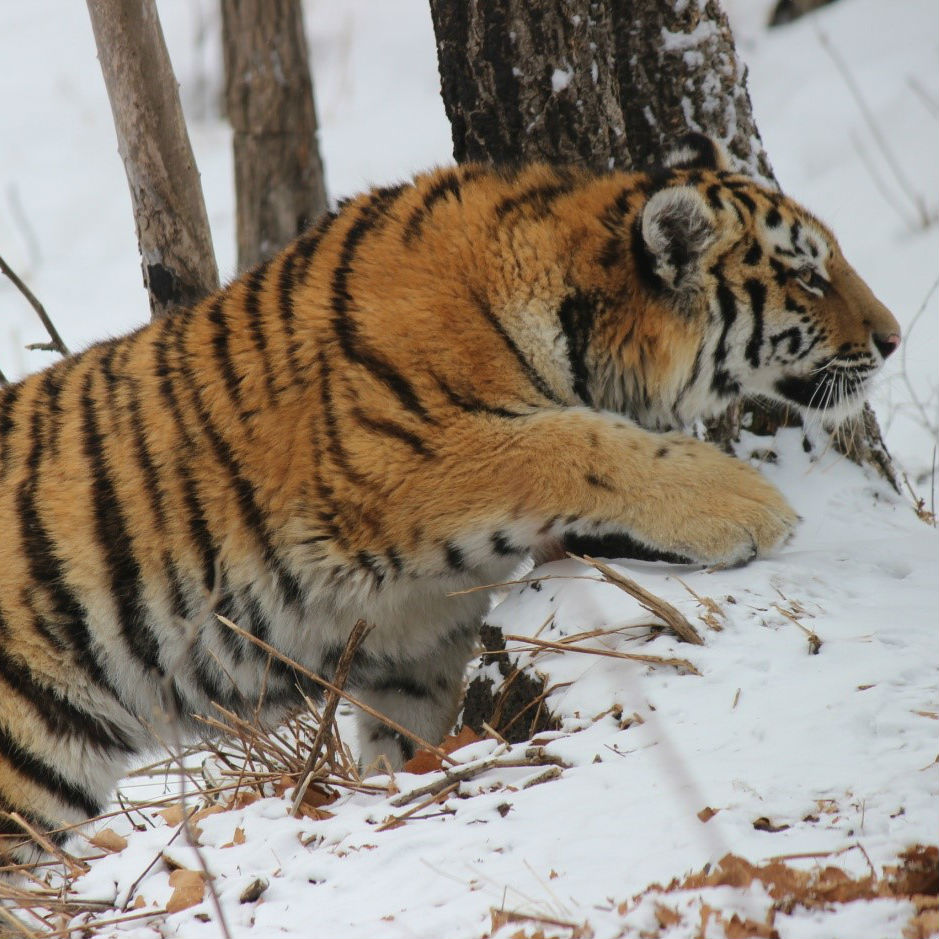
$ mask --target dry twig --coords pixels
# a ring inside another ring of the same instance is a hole
[[[647,610],[657,616],[682,640],[697,645],[703,645],[704,641],[687,619],[672,605],[647,591],[630,578],[602,562],[588,556],[568,555],[574,559],[597,570],[603,577],[605,581],[618,587],[633,597]]]
[[[27,286],[0,256],[0,269],[11,281],[27,300],[36,312],[51,339],[50,344],[34,344],[34,347],[40,347],[58,352],[67,357],[70,353],[43,306]]]
[[[335,688],[329,691],[326,705],[321,716],[318,728],[302,771],[301,781],[296,789],[290,813],[297,817],[304,796],[311,781],[315,777],[321,749],[329,736],[334,733],[334,724],[337,707],[356,652],[363,641],[374,626],[367,626],[365,621],[360,618],[351,632],[338,662],[333,680]],[[324,763],[330,763],[330,747],[327,746]]]
[[[430,743],[354,696],[291,659],[266,642],[246,631],[222,615],[215,613],[218,620],[241,636],[296,670],[328,691],[334,691],[338,696],[376,719],[413,742],[421,749],[429,750],[444,762],[454,765],[455,761],[438,747]]]

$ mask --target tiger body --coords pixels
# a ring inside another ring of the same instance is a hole
[[[761,393],[834,418],[860,408],[865,384],[900,340],[897,324],[845,262],[832,234],[792,200],[725,169],[713,151],[654,174],[603,174],[537,165],[509,172],[471,165],[434,171],[405,186],[373,190],[344,205],[273,259],[198,305],[96,346],[0,392],[0,807],[53,834],[98,813],[132,756],[154,746],[174,714],[190,729],[215,703],[272,721],[316,686],[211,616],[216,611],[310,670],[329,677],[356,621],[375,623],[349,677],[365,701],[433,743],[452,725],[487,592],[454,593],[505,579],[522,559],[568,536],[621,535],[697,562],[738,563],[775,548],[797,521],[782,495],[753,468],[672,429],[719,412],[743,393]],[[384,754],[395,767],[410,755],[411,742],[366,716],[359,727],[364,764]],[[2,813],[0,835],[19,842],[22,828]]]

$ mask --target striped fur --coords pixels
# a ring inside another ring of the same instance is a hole
[[[735,563],[770,550],[788,534],[796,518],[780,494],[752,468],[671,429],[716,412],[742,393],[759,393],[836,417],[860,406],[866,383],[898,341],[898,325],[846,263],[831,233],[799,206],[708,159],[689,160],[687,146],[676,166],[654,174],[596,174],[538,165],[508,171],[469,166],[437,170],[407,185],[373,190],[349,202],[271,260],[197,306],[81,353],[0,392],[0,812],[0,840],[9,855],[21,838],[11,811],[52,835],[97,813],[130,760],[159,740],[169,713],[188,726],[214,702],[275,720],[310,684],[222,626],[214,609],[309,668],[330,675],[352,625],[361,618],[377,624],[353,668],[352,680],[366,700],[425,738],[439,740],[454,719],[464,670],[487,599],[485,592],[451,593],[506,578],[518,561],[567,535],[627,535],[645,545],[701,562]],[[399,766],[411,747],[368,718],[360,725],[364,763],[383,755]]]

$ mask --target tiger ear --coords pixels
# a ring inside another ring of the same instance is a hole
[[[665,159],[665,166],[674,169],[700,169],[716,171],[731,171],[732,167],[729,155],[723,144],[716,139],[699,132],[691,132],[680,138],[674,148]]]
[[[686,286],[697,271],[701,255],[716,240],[716,223],[712,210],[697,189],[689,186],[677,186],[660,190],[652,195],[642,210],[641,221],[641,236],[652,262],[655,274],[670,288],[678,290]]]

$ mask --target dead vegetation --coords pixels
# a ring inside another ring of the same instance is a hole
[[[265,646],[271,657],[279,657],[327,690],[321,703],[306,698],[304,709],[274,729],[220,707],[203,719],[210,741],[185,748],[134,772],[128,781],[178,781],[159,797],[136,800],[119,791],[117,808],[95,820],[76,854],[60,849],[19,819],[25,834],[45,846],[48,856],[32,864],[0,867],[0,936],[38,937],[94,936],[122,923],[158,918],[198,905],[215,893],[207,866],[192,870],[173,847],[177,840],[198,852],[204,820],[213,815],[238,811],[263,798],[284,798],[285,812],[314,822],[332,818],[342,794],[363,794],[383,801],[392,811],[374,821],[376,833],[456,813],[452,800],[467,799],[483,791],[519,792],[560,778],[569,765],[550,751],[550,742],[562,735],[546,703],[553,689],[532,667],[520,667],[517,655],[568,654],[610,656],[698,675],[693,663],[684,659],[621,652],[595,643],[627,628],[589,630],[552,641],[538,637],[553,619],[549,617],[533,637],[491,631],[485,656],[499,663],[505,681],[493,694],[475,732],[466,720],[460,732],[436,746],[411,735],[420,748],[404,771],[426,776],[428,781],[402,791],[394,774],[364,779],[336,721],[341,700],[358,707],[359,701],[343,689],[356,650],[369,631],[361,622],[353,632],[330,682]],[[859,878],[833,863],[838,855],[812,857],[833,862],[807,871],[787,863],[807,856],[778,857],[759,865],[728,853],[717,865],[662,886],[656,883],[614,908],[623,918],[623,936],[650,939],[679,934],[737,939],[778,936],[776,920],[798,909],[833,909],[839,905],[874,899],[909,899],[913,910],[903,939],[924,939],[939,930],[937,848],[917,846],[905,852],[895,865]],[[120,815],[134,829],[167,826],[163,843],[120,895],[90,900],[74,888],[96,860],[126,850],[129,841],[109,824]],[[594,933],[589,923],[501,908],[491,911],[491,934],[514,939],[589,939]],[[637,626],[637,638],[648,638],[666,627],[690,643],[702,643],[698,632],[679,611],[604,563],[584,558],[603,580],[633,595],[658,621]],[[733,903],[707,893],[713,887],[747,888],[759,882],[768,897],[762,920],[735,912]],[[138,889],[154,868],[167,872],[172,892],[164,905],[152,904]],[[724,614],[720,604],[688,589],[703,610],[698,616],[712,629],[720,629]],[[257,903],[269,887],[266,877],[257,877],[240,891],[240,903]],[[629,917],[643,905],[653,904],[655,928],[633,929]],[[807,612],[785,597],[775,608],[794,624]],[[237,824],[228,847],[246,843],[245,829]],[[625,729],[643,718],[612,713]],[[305,834],[301,842],[313,849],[323,839],[316,834]],[[222,621],[248,639],[263,644],[233,623]],[[512,808],[509,795],[498,813],[505,816]],[[704,809],[698,818],[707,822],[716,810]],[[489,740],[475,752],[457,752]],[[513,739],[526,740],[526,746],[513,746]]]

